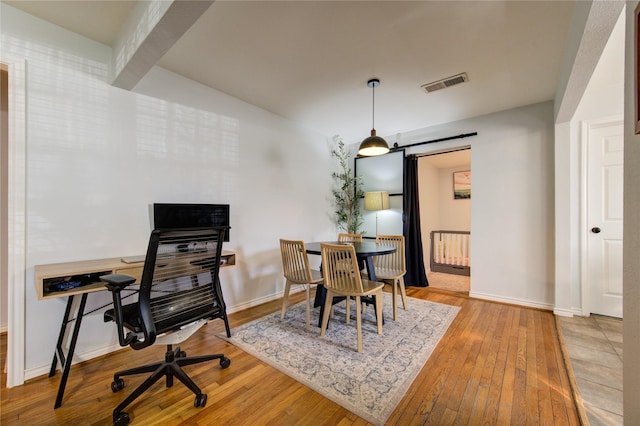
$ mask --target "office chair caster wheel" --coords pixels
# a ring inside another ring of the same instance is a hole
[[[122,412],[118,414],[116,418],[114,418],[114,423],[113,421],[114,426],[125,426],[129,424],[130,420],[128,413],[124,412]]]
[[[206,405],[207,399],[207,394],[199,394],[201,395],[196,395],[194,401],[194,407],[198,408],[199,407],[203,407]]]
[[[125,386],[124,380],[122,378],[118,378],[111,383],[111,389],[114,393],[119,391],[123,389]]]
[[[177,355],[178,358],[185,358],[187,355],[185,351],[179,351]]]
[[[220,364],[221,368],[225,369],[229,367],[231,363],[231,361],[229,358],[223,357],[222,359],[221,357]]]

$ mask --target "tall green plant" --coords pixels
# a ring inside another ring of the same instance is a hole
[[[362,188],[362,178],[355,176],[350,166],[351,153],[345,149],[344,141],[340,139],[331,153],[333,157],[337,160],[340,167],[340,171],[331,173],[336,185],[332,191],[334,196],[335,208],[335,217],[338,228],[349,233],[361,233],[361,228],[364,222],[363,216],[359,206],[359,200],[364,196],[364,192]]]

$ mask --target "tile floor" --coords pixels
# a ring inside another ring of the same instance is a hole
[[[622,374],[622,320],[603,316],[593,315],[587,317],[559,318],[564,339],[588,419],[592,426],[607,425],[623,425]]]

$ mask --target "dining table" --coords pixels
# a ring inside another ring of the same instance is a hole
[[[340,242],[336,241],[314,242],[305,243],[306,250],[307,254],[317,255],[321,255],[321,244],[333,244],[350,245],[354,247],[355,252],[359,265],[364,266],[367,272],[370,281],[376,281],[374,261],[375,256],[383,255],[393,253],[397,250],[395,246],[381,243],[376,243],[375,240],[364,240],[361,242]],[[324,310],[324,303],[326,296],[326,291],[323,285],[318,284],[314,302],[314,307],[320,307],[320,312],[318,326],[321,327],[321,323]],[[335,303],[345,298],[334,298]]]

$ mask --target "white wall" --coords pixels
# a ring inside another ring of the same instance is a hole
[[[472,166],[471,231],[473,235],[471,246],[473,269],[470,296],[543,308],[552,310],[554,299],[554,268],[553,245],[554,237],[553,204],[553,106],[551,101],[402,134],[399,146],[465,133],[478,132],[478,136],[411,148],[407,153],[429,152],[462,146],[471,145]]]
[[[635,96],[638,90],[636,78],[634,74],[634,63],[637,57],[634,28],[636,22],[635,11],[638,1],[627,2],[626,17],[625,69],[624,110],[625,125],[624,218],[624,268],[623,272],[624,292],[624,313],[623,336],[624,345],[623,388],[624,424],[635,425],[640,417],[640,406],[639,402],[640,388],[640,328],[640,264],[637,257],[640,252],[640,184],[640,170],[637,166],[640,162],[640,136],[635,134],[636,115],[635,110]]]
[[[298,127],[274,115],[159,68],[153,70],[132,93],[107,85],[111,49],[1,4],[2,53],[27,58],[27,179],[26,364],[26,379],[48,371],[66,300],[37,301],[33,265],[139,254],[145,251],[149,230],[148,205],[154,202],[210,202],[231,204],[232,238],[226,248],[238,250],[238,266],[221,272],[223,291],[230,311],[279,296],[283,288],[278,238],[285,237],[313,240],[332,238],[336,232],[332,223],[330,200],[331,172],[334,167],[327,138]],[[84,319],[76,354],[80,360],[108,351],[116,342],[113,324],[103,324],[100,310]],[[110,301],[109,294],[101,293],[90,296],[88,311]]]

